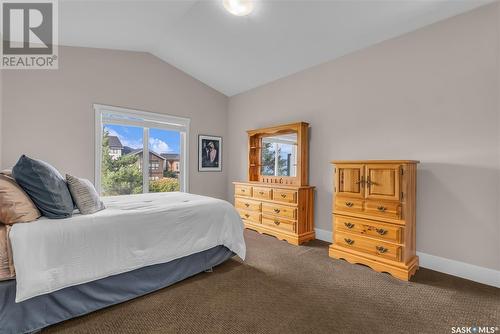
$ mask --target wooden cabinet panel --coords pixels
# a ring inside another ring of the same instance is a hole
[[[366,198],[372,199],[400,200],[400,165],[396,164],[393,165],[389,164],[366,164]]]
[[[282,202],[287,203],[297,203],[297,192],[293,190],[279,189],[274,189],[273,194],[273,200]]]
[[[291,219],[296,219],[296,208],[288,206],[275,204],[273,203],[262,203],[262,214],[273,215]]]
[[[261,202],[255,201],[248,199],[240,198],[236,198],[235,201],[235,207],[239,209],[242,209],[256,211],[260,211],[261,209]]]
[[[335,236],[335,242],[340,246],[361,251],[369,254],[374,255],[385,258],[395,261],[400,261],[401,255],[401,246],[376,240],[363,237],[347,233],[336,231]]]
[[[252,188],[251,186],[243,185],[235,185],[235,194],[239,196],[252,196]]]
[[[272,190],[271,188],[259,187],[253,187],[253,195],[251,195],[255,198],[262,199],[271,199],[272,197]]]
[[[293,221],[277,217],[262,216],[262,223],[265,225],[287,232],[292,232],[292,233],[296,231],[296,223]]]
[[[353,197],[364,198],[364,192],[365,170],[364,165],[360,164],[352,164],[350,165],[340,165],[336,167],[335,187],[336,191],[335,190],[336,195],[340,195]]]
[[[398,202],[389,202],[370,200],[366,200],[364,206],[364,210],[367,214],[396,219],[401,219],[401,204]]]
[[[345,216],[337,215],[334,218],[335,231],[344,231],[352,233],[357,233],[379,239],[397,243],[402,243],[403,228],[401,227],[390,224],[385,224],[375,221]]]
[[[349,212],[362,212],[363,210],[363,205],[364,201],[360,199],[345,197],[338,197],[338,195],[335,199],[335,210],[337,210]]]
[[[240,217],[244,220],[253,221],[251,222],[260,223],[261,221],[261,216],[260,212],[244,210],[242,209],[238,209],[238,211],[240,215]]]

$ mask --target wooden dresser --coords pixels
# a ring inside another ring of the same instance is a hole
[[[334,243],[330,246],[329,255],[334,258],[341,258],[353,263],[360,263],[366,265],[379,272],[387,272],[400,279],[409,280],[418,268],[419,262],[416,253],[416,166],[419,161],[399,160],[381,161],[333,161],[335,182],[333,206],[333,237]]]
[[[313,219],[313,187],[305,186],[298,187],[279,185],[273,185],[257,183],[248,183],[234,182],[235,188],[235,206],[239,213],[244,223],[246,228],[252,229],[260,233],[264,233],[272,235],[280,239],[296,245],[309,241],[315,238]]]
[[[247,131],[249,144],[248,151],[248,182],[234,182],[235,192],[235,205],[246,227],[255,231],[271,235],[295,245],[301,244],[315,238],[313,215],[314,205],[314,187],[308,185],[308,133],[309,125],[303,122],[295,123]]]

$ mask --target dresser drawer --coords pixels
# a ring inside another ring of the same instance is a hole
[[[272,195],[272,188],[258,187],[254,187],[253,190],[253,196],[254,198],[263,199],[271,199]]]
[[[271,227],[287,232],[291,232],[294,233],[296,229],[295,226],[296,226],[296,222],[281,218],[277,217],[262,216],[262,224]]]
[[[366,214],[374,215],[384,217],[395,219],[401,219],[400,213],[400,209],[401,205],[399,202],[385,202],[381,201],[367,200],[365,203],[364,209]]]
[[[371,239],[365,237],[352,234],[335,231],[335,243],[339,246],[355,250],[380,257],[395,261],[400,261],[401,257],[401,246],[380,241]]]
[[[256,211],[250,211],[241,209],[237,209],[239,213],[241,218],[245,221],[249,221],[257,223],[260,223],[261,221],[261,213]]]
[[[364,219],[354,218],[339,215],[335,215],[334,219],[335,229],[337,231],[347,231],[353,233],[357,233],[392,242],[401,243],[402,239],[403,231],[402,227],[397,226]]]
[[[288,206],[281,205],[270,203],[262,203],[262,213],[264,214],[280,216],[281,217],[295,219],[296,217],[296,208]]]
[[[252,186],[244,185],[235,185],[235,194],[241,196],[252,196]]]
[[[282,202],[287,203],[297,203],[297,191],[284,189],[275,189],[273,193],[273,200]]]
[[[261,209],[261,202],[256,201],[248,199],[239,198],[235,198],[235,207],[241,209],[256,211],[260,211]]]
[[[362,212],[363,210],[363,205],[364,201],[359,199],[340,197],[336,197],[335,200],[335,209],[338,210],[345,211]]]

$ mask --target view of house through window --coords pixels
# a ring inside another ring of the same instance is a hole
[[[149,192],[169,192],[182,190],[182,166],[183,132],[172,129],[156,127],[127,125],[114,120],[107,122],[103,120],[101,125],[102,131],[102,140],[100,172],[100,191],[103,196],[125,195]],[[145,151],[148,158],[144,161]],[[145,125],[151,125],[151,122],[145,122]],[[142,169],[147,168],[147,175]],[[124,121],[123,123],[136,123]]]

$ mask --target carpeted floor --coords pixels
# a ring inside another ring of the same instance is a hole
[[[247,230],[245,234],[248,250],[248,256],[245,262],[233,259],[215,268],[214,273],[203,273],[172,286],[135,300],[102,310],[46,329],[43,333],[273,333],[452,333],[452,326],[500,326],[500,289],[494,288],[421,268],[409,283],[397,280],[386,274],[376,273],[365,267],[328,258],[328,243],[316,241],[300,247],[290,245],[282,241]]]

